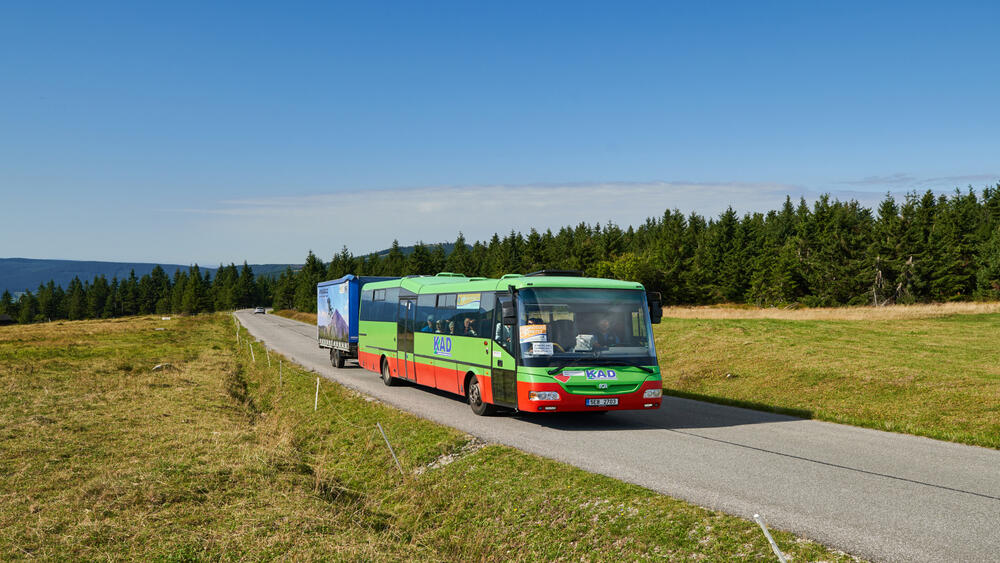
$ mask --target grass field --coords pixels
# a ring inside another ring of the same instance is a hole
[[[0,559],[231,560],[305,559],[362,560],[774,560],[765,539],[753,523],[670,499],[639,488],[500,446],[479,444],[460,432],[408,415],[323,381],[318,411],[313,411],[316,378],[271,355],[254,343],[256,362],[251,361],[245,333],[239,347],[231,317],[146,318],[55,323],[0,328],[0,530]],[[776,541],[798,561],[851,559],[816,544],[779,532]],[[400,475],[374,423],[382,424],[403,466]]]
[[[1000,444],[1000,304],[969,303],[897,307],[782,310],[733,307],[667,308],[663,322],[654,329],[666,393],[812,417],[820,419],[995,448]]]

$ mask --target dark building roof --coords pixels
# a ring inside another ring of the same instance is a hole
[[[0,325],[3,325],[14,324],[15,322],[13,318],[6,314],[0,314]]]

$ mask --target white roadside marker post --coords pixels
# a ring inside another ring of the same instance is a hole
[[[283,374],[282,373],[282,369],[283,365],[281,360],[279,360],[279,388],[283,387],[282,386],[282,378]]]
[[[249,347],[253,363],[255,363],[255,357],[252,346],[252,342],[248,341],[248,347]]]
[[[316,384],[316,389],[314,403],[314,413],[318,408],[318,397],[319,391],[320,379],[321,378],[317,377]]]
[[[377,422],[376,425],[380,432],[393,458],[399,472],[402,476],[403,472],[401,466],[397,458],[391,445],[388,440],[384,431],[379,422]]]
[[[759,514],[754,514],[753,518],[760,527],[761,528],[773,551],[781,563],[787,563],[787,561],[783,554],[770,534],[762,518]]]
[[[265,344],[265,349],[267,360],[268,365],[269,369],[271,367],[271,363],[269,355],[269,349],[268,349]]]

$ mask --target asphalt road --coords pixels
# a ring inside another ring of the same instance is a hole
[[[410,412],[480,437],[639,485],[673,497],[749,519],[759,512],[770,525],[864,558],[881,561],[1000,561],[1000,451],[675,398],[665,397],[660,411],[616,412],[598,418],[584,415],[510,415],[484,418],[475,416],[461,398],[416,386],[385,387],[376,374],[359,368],[352,362],[340,370],[330,367],[328,351],[317,348],[315,326],[271,315],[254,315],[246,310],[236,315],[251,333],[270,348],[325,377]]]

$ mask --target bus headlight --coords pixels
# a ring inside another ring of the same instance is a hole
[[[529,391],[529,397],[528,397],[530,401],[554,401],[559,400],[559,395],[557,392],[547,391]]]
[[[662,389],[656,388],[658,389],[646,389],[644,392],[643,398],[658,398],[662,396]]]

